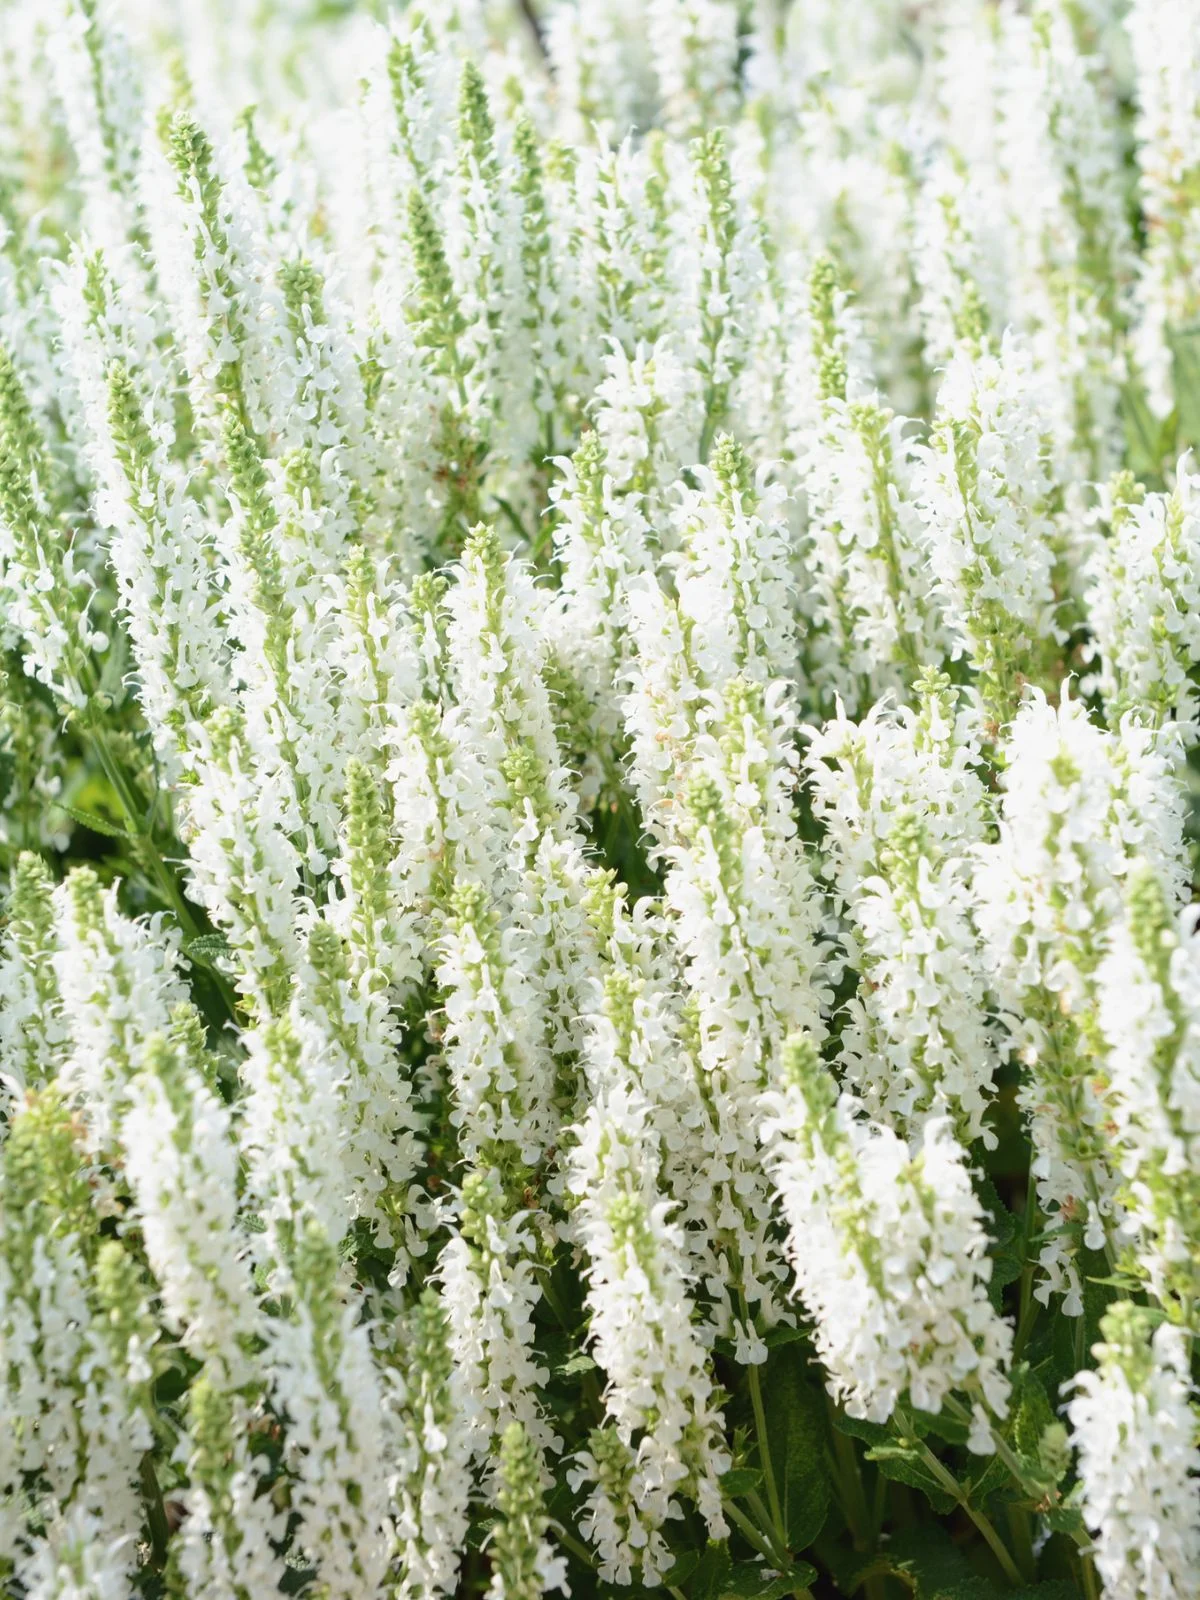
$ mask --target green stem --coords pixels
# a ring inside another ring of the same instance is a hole
[[[1012,1361],[1017,1361],[1035,1324],[1040,1304],[1032,1293],[1036,1263],[1030,1259],[1030,1242],[1036,1230],[1037,1216],[1037,1195],[1036,1182],[1031,1165],[1027,1180],[1027,1193],[1022,1229],[1022,1266],[1017,1328],[1014,1338]]]
[[[971,1520],[990,1547],[1007,1579],[1017,1587],[1022,1583],[1021,1574],[1005,1544],[986,1515],[971,1504],[969,1497],[958,1482],[925,1442],[917,1439],[914,1431],[906,1422],[902,1422],[910,1442],[915,1443],[925,1465],[941,1486],[956,1502]],[[897,1420],[902,1416],[898,1411]]]
[[[873,1531],[857,1455],[850,1440],[830,1422],[837,1481],[841,1494],[842,1508],[856,1546],[859,1550],[866,1551],[873,1546]],[[833,1407],[830,1401],[829,1408],[832,1415]]]
[[[1100,1593],[1093,1562],[1089,1553],[1083,1550],[1080,1554],[1080,1569],[1086,1600],[1100,1600]]]
[[[180,891],[174,873],[169,869],[152,841],[151,832],[120,767],[111,757],[102,732],[95,730],[86,735],[87,741],[118,800],[129,832],[138,839],[161,893],[175,912],[184,933],[193,938],[199,930]]]
[[[989,1424],[991,1439],[997,1455],[1008,1471],[1014,1482],[1031,1501],[1038,1503],[1047,1500],[1047,1487],[1045,1483],[1034,1482],[1030,1480],[1023,1465],[1002,1434],[993,1424]],[[960,1419],[969,1423],[971,1419],[969,1412],[954,1396],[946,1398],[945,1409]],[[1090,1539],[1084,1530],[1081,1528],[1067,1534],[1083,1552],[1090,1548]]]
[[[1010,1504],[1007,1508],[1007,1520],[1009,1529],[1015,1548],[1015,1558],[1021,1571],[1023,1580],[1028,1583],[1036,1582],[1036,1557],[1034,1552],[1029,1514],[1023,1507]]]
[[[595,1568],[595,1560],[592,1554],[583,1543],[572,1535],[561,1523],[554,1523],[554,1533],[559,1542],[578,1559],[590,1568]]]
[[[767,1428],[758,1366],[752,1363],[748,1368],[748,1381],[755,1421],[759,1457],[763,1472],[772,1525],[781,1548],[787,1548],[787,1539],[780,1499],[776,1482]]]
[[[734,1502],[728,1501],[724,1504],[726,1512],[751,1545],[770,1562],[773,1567],[785,1573],[790,1565],[789,1559],[776,1550],[764,1531],[760,1530],[750,1518]]]
[[[147,1516],[147,1523],[151,1536],[151,1543],[154,1565],[161,1570],[166,1560],[170,1532],[151,1452],[147,1451],[140,1460],[140,1479],[143,1501]]]

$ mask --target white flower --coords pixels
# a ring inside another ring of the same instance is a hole
[[[122,1600],[128,1594],[131,1534],[116,1540],[106,1538],[101,1520],[83,1509],[78,1507],[51,1524],[44,1536],[37,1538],[17,1569],[24,1593],[32,1600]]]
[[[275,1401],[285,1417],[292,1508],[300,1518],[298,1539],[332,1598],[355,1600],[381,1583],[389,1559],[388,1500],[381,1385],[356,1298],[346,1292],[333,1244],[320,1223],[299,1207],[292,1225],[281,1230],[284,1276],[281,1287],[289,1302],[289,1313],[268,1322],[266,1354]]]
[[[226,1362],[233,1381],[244,1374],[245,1341],[259,1332],[259,1318],[238,1217],[238,1162],[230,1112],[205,1076],[202,1025],[195,1013],[177,1015],[171,1035],[154,1034],[139,1048],[138,1069],[129,1083],[121,1127],[125,1171],[141,1226],[147,1257],[160,1286],[164,1320],[199,1357]]]
[[[1105,1068],[1110,1080],[1111,1128],[1124,1185],[1124,1231],[1132,1237],[1136,1261],[1150,1288],[1165,1306],[1179,1305],[1186,1320],[1197,1297],[1197,1261],[1200,1256],[1200,1187],[1195,1179],[1200,1162],[1200,965],[1197,961],[1193,911],[1178,917],[1155,872],[1135,864],[1126,876],[1123,914],[1109,935],[1108,948],[1097,975],[1099,1029],[1105,1043]]]
[[[41,857],[26,851],[17,859],[7,904],[7,930],[0,965],[0,1095],[6,1103],[18,1099],[26,1088],[39,1088],[58,1071],[69,1039],[53,962],[55,943],[52,879]]]
[[[665,121],[673,133],[683,136],[729,120],[735,101],[738,52],[737,10],[717,0],[648,0],[646,20],[651,58],[656,70]]]
[[[520,1423],[539,1452],[562,1448],[542,1410],[536,1389],[550,1376],[534,1355],[532,1311],[542,1295],[535,1274],[533,1227],[537,1221],[527,1210],[508,1213],[495,1178],[472,1173],[465,1182],[461,1204],[462,1228],[444,1247],[437,1268],[448,1327],[448,1344],[470,1400],[469,1428],[472,1456],[489,1462],[496,1443],[512,1421]]]

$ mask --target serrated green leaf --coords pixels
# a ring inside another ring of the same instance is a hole
[[[126,829],[95,812],[71,805],[64,802],[56,802],[57,806],[75,821],[101,836],[127,841],[131,837]]]
[[[998,1248],[1007,1245],[1016,1237],[1018,1230],[1017,1219],[1004,1203],[993,1180],[985,1175],[980,1175],[975,1182],[976,1191],[988,1216],[988,1231],[994,1247]]]
[[[1032,1372],[1028,1372],[1021,1383],[1012,1412],[1011,1439],[1014,1449],[1024,1459],[1035,1465],[1039,1459],[1039,1447],[1043,1430],[1055,1421],[1054,1411],[1041,1380]]]
[[[220,934],[204,934],[187,941],[183,947],[184,954],[190,959],[211,965],[218,960],[230,958],[233,953],[232,948]]]

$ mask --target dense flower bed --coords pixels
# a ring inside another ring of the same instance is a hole
[[[244,0],[4,0],[0,5],[0,980],[0,1588],[16,1600],[534,1598],[542,1593],[949,1600],[1178,1600],[1200,1594],[1200,1461],[1191,1371],[1200,1318],[1200,944],[1194,935],[1189,756],[1200,740],[1200,212],[1200,8],[1191,0],[558,0],[432,0],[425,12]]]

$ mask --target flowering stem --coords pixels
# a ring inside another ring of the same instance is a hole
[[[1016,1558],[1026,1582],[1033,1582],[1036,1578],[1036,1558],[1033,1547],[1028,1513],[1024,1508],[1016,1505],[1009,1505],[1007,1509],[1007,1518],[1009,1529],[1016,1547]]]
[[[867,1503],[858,1458],[851,1443],[830,1420],[837,1479],[842,1493],[842,1508],[857,1548],[865,1552],[874,1546],[875,1529]],[[832,1419],[834,1408],[830,1400],[829,1409]]]
[[[1080,1569],[1086,1600],[1100,1600],[1100,1595],[1093,1563],[1089,1554],[1084,1550],[1080,1555]]]
[[[924,1441],[916,1440],[915,1432],[898,1410],[895,1419],[911,1441],[915,1441],[924,1464],[942,1487],[958,1504],[975,1525],[993,1552],[1007,1579],[1015,1585],[1021,1585],[1021,1574],[1005,1544],[986,1515],[971,1504],[969,1497],[960,1484]]]
[[[1031,1483],[1022,1464],[1003,1436],[995,1427],[991,1425],[990,1430],[992,1442],[998,1456],[1019,1488],[1033,1501],[1039,1502],[1046,1498],[1045,1484]],[[948,1396],[945,1409],[965,1422],[970,1422],[970,1415],[957,1399]],[[1090,1547],[1090,1539],[1081,1527],[1069,1535],[1084,1552]]]
[[[1023,1265],[1020,1280],[1020,1295],[1017,1328],[1014,1338],[1012,1360],[1017,1360],[1031,1332],[1038,1313],[1039,1303],[1033,1293],[1035,1262],[1030,1256],[1030,1242],[1036,1230],[1037,1216],[1037,1188],[1031,1162],[1027,1183],[1027,1192],[1022,1231],[1022,1251]]]
[[[576,1538],[560,1523],[555,1523],[553,1531],[556,1538],[562,1545],[588,1567],[594,1570],[595,1562],[593,1555],[581,1541]]]
[[[786,1548],[787,1541],[782,1512],[774,1471],[766,1423],[758,1366],[752,1363],[748,1368],[748,1382],[755,1419],[759,1455],[762,1466],[771,1520],[776,1537],[781,1547]]]
[[[729,1516],[746,1538],[748,1542],[776,1568],[785,1573],[790,1565],[789,1559],[782,1553],[776,1549],[771,1541],[739,1507],[731,1501],[727,1501],[725,1508]]]

